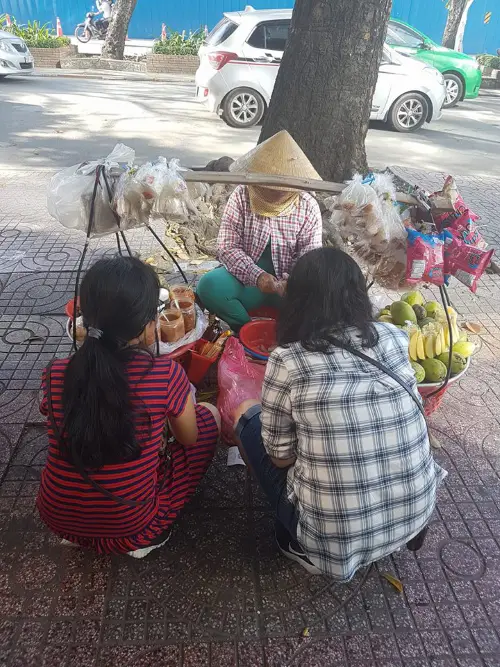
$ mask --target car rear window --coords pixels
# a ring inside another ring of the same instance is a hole
[[[257,26],[247,41],[249,45],[255,48],[272,50],[273,51],[284,51],[288,37],[290,21],[276,22],[263,23]]]
[[[422,37],[417,33],[406,27],[400,24],[389,22],[387,33],[386,42],[391,45],[396,46],[402,46],[416,48],[420,47],[423,41]]]
[[[234,33],[238,26],[236,23],[227,18],[223,18],[215,27],[208,36],[206,40],[206,44],[212,46],[217,46],[221,44],[225,41]]]

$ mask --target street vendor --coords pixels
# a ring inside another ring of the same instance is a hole
[[[204,306],[237,331],[250,320],[250,312],[263,307],[278,307],[283,295],[288,275],[296,261],[304,254],[322,245],[322,220],[318,202],[309,194],[288,188],[238,186],[228,200],[222,219],[218,240],[218,258],[223,266],[212,271],[200,279],[197,293]],[[313,179],[321,179],[306,156],[287,131],[281,131],[236,162],[234,171]]]

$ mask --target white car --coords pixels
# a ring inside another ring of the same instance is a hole
[[[196,96],[212,111],[219,114],[228,125],[240,128],[250,127],[260,122],[270,102],[279,66],[286,44],[292,13],[292,9],[276,10],[252,10],[227,13],[210,34],[199,51],[200,65],[196,74]],[[414,59],[397,53],[386,44],[372,104],[371,120],[386,121],[395,131],[410,132],[419,129],[423,124],[440,118],[446,94],[444,78],[436,69]]]
[[[28,75],[33,73],[34,69],[34,63],[33,58],[24,40],[16,36],[9,32],[0,30],[0,79],[10,75]]]

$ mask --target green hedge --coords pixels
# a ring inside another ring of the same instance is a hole
[[[482,66],[494,69],[500,69],[500,56],[491,55],[487,54],[483,54],[478,56],[477,55],[477,60]]]
[[[172,55],[197,55],[199,49],[202,45],[205,37],[204,32],[200,30],[194,33],[190,32],[188,36],[183,33],[169,30],[166,41],[156,41],[153,47],[153,53],[157,54]]]
[[[48,27],[48,24],[42,25],[37,21],[29,22],[25,25],[19,25],[13,17],[12,24],[8,28],[5,15],[0,15],[0,28],[9,32],[25,41],[28,47],[39,48],[58,48],[70,45],[71,41],[68,37],[58,37],[52,27]]]

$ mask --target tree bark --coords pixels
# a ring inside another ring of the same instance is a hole
[[[445,48],[455,49],[457,45],[457,42],[460,42],[460,31],[462,28],[462,35],[461,39],[463,40],[463,34],[465,30],[465,22],[461,22],[465,13],[469,8],[472,3],[472,0],[449,0],[448,9],[448,15],[446,24],[443,35],[442,44]]]
[[[117,0],[113,12],[109,27],[107,33],[105,43],[102,50],[102,57],[119,60],[123,60],[124,54],[125,42],[131,17],[136,6],[137,0]]]
[[[459,25],[456,37],[455,44],[455,50],[463,52],[463,43],[465,32],[468,16],[469,10],[474,0],[467,0]]]
[[[392,0],[296,0],[287,45],[278,74],[270,105],[259,140],[263,141],[282,129],[287,129],[307,155],[321,176],[326,180],[341,181],[352,176],[353,171],[365,172],[367,168],[365,141],[386,31]]]

